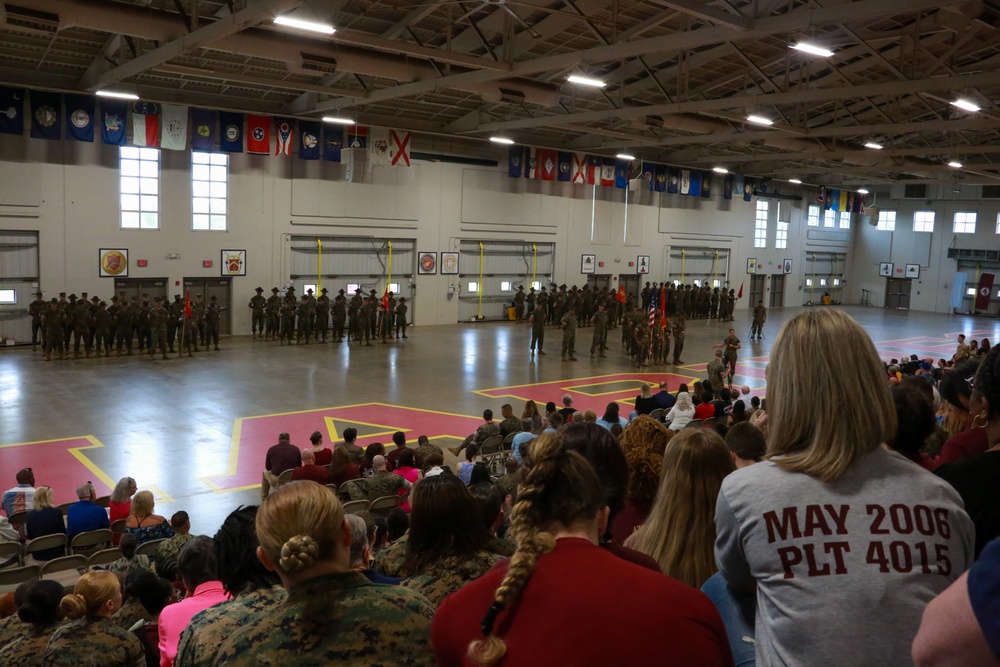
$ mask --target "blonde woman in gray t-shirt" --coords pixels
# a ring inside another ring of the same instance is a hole
[[[717,500],[715,552],[720,571],[733,589],[757,592],[755,635],[757,665],[884,666],[911,664],[910,646],[926,604],[963,573],[973,558],[973,527],[958,495],[949,485],[899,455],[879,446],[896,432],[896,414],[876,349],[863,329],[844,312],[834,309],[811,309],[790,320],[777,335],[768,373],[769,459],[727,476]],[[842,399],[860,393],[860,400]]]

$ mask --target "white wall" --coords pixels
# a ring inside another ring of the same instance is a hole
[[[128,231],[119,229],[117,147],[67,141],[57,142],[0,136],[0,229],[39,230],[41,246],[41,287],[48,296],[64,290],[110,296],[112,282],[98,277],[98,248],[123,247],[130,251],[129,277],[168,277],[172,293],[182,277],[218,277],[220,249],[247,249],[247,277],[234,278],[234,332],[249,329],[249,312],[237,307],[259,284],[266,289],[287,282],[287,237],[310,234],[414,238],[418,251],[457,251],[459,239],[496,239],[556,243],[555,281],[580,285],[587,281],[580,273],[580,254],[593,252],[604,265],[597,273],[632,274],[637,255],[651,256],[651,281],[666,275],[670,245],[723,247],[732,249],[729,278],[734,288],[746,281],[746,258],[756,257],[763,273],[779,273],[782,259],[793,258],[793,274],[788,277],[785,304],[799,305],[805,253],[812,251],[848,248],[849,233],[804,228],[805,206],[799,202],[781,202],[791,207],[788,249],[774,250],[776,208],[772,202],[767,249],[753,249],[754,202],[722,201],[719,191],[711,200],[646,192],[647,203],[629,203],[626,217],[625,190],[597,188],[586,186],[508,178],[505,157],[497,169],[417,161],[411,169],[376,168],[368,183],[346,183],[346,166],[285,157],[237,155],[231,156],[229,232],[193,232],[190,228],[190,154],[164,150],[162,158],[160,231]],[[447,300],[448,284],[458,276],[417,276],[419,298],[414,310],[417,325],[452,323],[458,320],[458,300]],[[148,259],[148,268],[135,267],[137,259]],[[202,260],[213,260],[213,268],[202,268]],[[181,259],[165,259],[176,252]]]

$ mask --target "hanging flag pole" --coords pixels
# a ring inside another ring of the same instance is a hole
[[[479,242],[480,256],[480,267],[478,289],[479,293],[477,315],[477,320],[482,320],[482,306],[483,284],[484,256],[484,246],[482,242]]]
[[[388,291],[391,281],[392,267],[393,245],[391,239],[388,243],[388,250],[387,277],[387,281],[386,290]]]
[[[714,287],[714,283],[717,270],[717,266],[718,258],[719,254],[717,248],[714,252],[714,255],[712,267],[712,283],[709,287]]]
[[[686,254],[685,249],[681,248],[681,256],[682,260],[681,267],[681,284],[683,285],[685,281],[685,260]]]
[[[536,282],[537,264],[537,244],[532,244],[533,251],[532,272],[532,283],[529,287],[534,287],[534,283]]]
[[[814,295],[816,279],[816,266],[817,258],[816,253],[813,253],[812,260],[813,258],[812,275],[812,282],[810,292],[810,301],[815,305]]]
[[[322,251],[323,249],[322,240],[317,236],[318,257],[317,262],[317,294],[321,294],[322,284]]]

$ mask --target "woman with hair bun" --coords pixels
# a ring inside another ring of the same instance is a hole
[[[74,592],[62,598],[58,608],[64,616],[73,621],[56,629],[45,649],[43,665],[54,667],[145,667],[144,651],[138,639],[127,631],[114,625],[110,618],[121,607],[122,597],[118,578],[113,573],[102,570],[93,570],[84,574],[74,588]]]
[[[438,666],[457,667],[464,665],[572,665],[576,667],[667,664],[719,667],[733,664],[725,631],[718,613],[704,594],[664,575],[625,561],[598,546],[599,538],[605,531],[609,509],[593,467],[577,452],[567,450],[560,434],[548,433],[533,441],[531,458],[521,484],[509,532],[519,545],[513,557],[447,598],[438,609],[431,634]]]
[[[289,594],[286,600],[228,636],[219,648],[214,664],[230,667],[261,667],[284,665],[299,667],[325,667],[332,664],[433,666],[429,638],[430,622],[435,609],[423,596],[402,587],[374,585],[362,573],[350,570],[351,531],[342,506],[331,489],[304,480],[277,487],[261,504],[255,522],[258,541],[257,555],[265,568],[276,573]]]
[[[21,636],[0,650],[0,665],[7,667],[41,667],[46,664],[43,660],[44,650],[49,640],[62,618],[59,607],[64,592],[63,585],[47,579],[34,582],[26,593],[24,600],[17,613],[21,621],[30,626]]]

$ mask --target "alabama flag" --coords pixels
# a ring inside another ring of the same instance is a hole
[[[285,118],[275,118],[274,120],[277,139],[276,142],[275,155],[283,154],[290,156],[293,139],[294,129],[294,120]]]
[[[133,145],[147,147],[159,147],[160,128],[159,118],[160,108],[156,103],[135,102],[132,109],[133,129]]]

